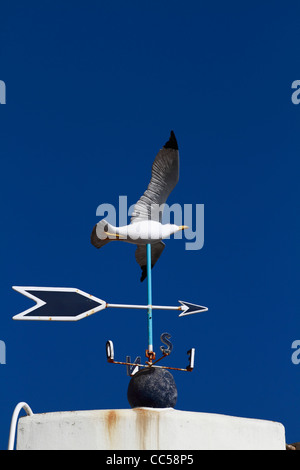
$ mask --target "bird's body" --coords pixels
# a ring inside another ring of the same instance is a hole
[[[91,242],[95,247],[100,248],[106,244],[113,240],[123,241],[137,245],[136,258],[142,269],[142,274],[141,281],[144,280],[147,274],[147,268],[146,245],[151,244],[151,263],[152,268],[166,246],[161,240],[168,238],[174,233],[188,227],[171,224],[162,224],[162,214],[164,205],[170,193],[178,182],[179,176],[179,156],[177,142],[173,131],[171,131],[170,139],[159,152],[156,157],[152,167],[152,175],[151,180],[146,191],[135,205],[130,224],[122,227],[115,227],[109,223],[104,219],[99,222],[94,228],[91,235]]]
[[[177,226],[169,224],[163,224],[159,222],[155,221],[141,221],[119,228],[118,231],[120,238],[121,239],[126,237],[125,241],[136,244],[138,240],[138,244],[145,245],[149,243],[154,244],[163,239],[168,238],[177,231]]]
[[[102,226],[97,225],[96,234],[97,236],[104,239],[124,241],[129,243],[143,245],[149,244],[154,244],[163,239],[168,238],[173,234],[179,230],[179,226],[172,224],[163,224],[159,222],[150,220],[133,223],[126,226],[116,227],[110,224],[104,219],[102,225]]]

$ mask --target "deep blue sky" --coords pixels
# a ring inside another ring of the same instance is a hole
[[[35,412],[129,407],[126,395],[129,380],[123,367],[106,363],[105,342],[113,339],[117,359],[144,354],[147,344],[147,324],[145,311],[108,310],[76,323],[14,322],[11,317],[34,304],[11,289],[12,285],[76,287],[113,303],[147,303],[147,285],[139,283],[140,269],[134,258],[134,247],[116,242],[98,251],[90,243],[90,232],[97,221],[96,210],[100,203],[117,204],[119,195],[127,195],[129,204],[135,203],[148,184],[153,159],[174,128],[180,149],[180,180],[168,202],[205,205],[205,245],[201,251],[185,251],[185,240],[166,240],[167,247],[153,271],[153,304],[176,305],[178,298],[210,307],[208,313],[179,319],[174,312],[154,312],[154,346],[158,353],[162,331],[170,332],[175,347],[167,363],[179,367],[187,365],[186,350],[196,347],[196,369],[191,373],[174,373],[179,395],[176,409],[216,413],[278,421],[286,426],[287,442],[300,441],[300,367],[291,363],[291,343],[300,337],[299,298],[299,194],[300,108],[291,103],[291,83],[300,77],[300,6],[298,1],[205,2],[161,1],[9,1],[1,4],[0,51],[0,77],[7,85],[7,104],[0,107],[1,195],[1,263],[2,267],[0,337],[7,345],[7,365],[0,365],[0,448],[6,448],[12,408],[20,401],[27,401]]]

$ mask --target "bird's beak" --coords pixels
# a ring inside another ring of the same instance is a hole
[[[179,226],[179,230],[182,230],[190,228],[189,227],[184,225],[183,226]]]
[[[118,239],[125,239],[127,238],[119,234],[112,234],[108,232],[104,232],[108,235],[114,237]]]

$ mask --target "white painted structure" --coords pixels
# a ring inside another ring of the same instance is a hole
[[[276,422],[227,416],[223,415],[194,412],[179,411],[171,408],[162,409],[144,408],[134,409],[102,410],[63,412],[57,412],[41,414],[35,414],[19,418],[17,438],[17,449],[21,450],[32,449],[54,450],[59,449],[127,450],[228,450],[285,450],[285,430],[283,425]]]

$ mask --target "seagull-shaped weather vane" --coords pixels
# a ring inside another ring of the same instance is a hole
[[[96,248],[100,248],[114,240],[118,240],[123,241],[137,245],[135,256],[138,263],[141,267],[142,271],[141,282],[147,277],[147,253],[146,246],[151,244],[151,268],[155,265],[165,248],[165,244],[162,240],[179,231],[188,228],[187,226],[178,226],[174,224],[162,224],[162,217],[164,206],[169,195],[176,185],[179,179],[179,156],[177,140],[172,130],[168,141],[158,153],[152,166],[152,176],[147,189],[135,205],[130,224],[126,226],[119,227],[115,227],[110,224],[104,219],[99,222],[94,228],[91,235],[91,242]]]
[[[157,361],[153,346],[153,336],[152,313],[153,309],[181,311],[180,317],[209,310],[206,307],[179,300],[180,306],[158,306],[152,305],[152,269],[165,247],[162,240],[177,232],[189,227],[172,224],[162,224],[162,214],[167,198],[176,185],[179,179],[179,155],[177,142],[174,132],[171,131],[170,138],[158,153],[152,166],[152,176],[147,189],[135,205],[130,224],[122,227],[115,227],[103,219],[94,227],[91,236],[91,242],[95,247],[100,248],[114,240],[123,241],[137,245],[135,257],[142,270],[141,282],[147,277],[148,297],[148,305],[134,305],[109,303],[75,288],[31,287],[20,287],[14,286],[13,289],[35,301],[36,305],[13,317],[16,320],[41,320],[76,321],[108,308],[146,309],[148,321],[148,348],[146,352],[147,362],[142,366],[139,355],[133,363],[128,355],[125,362],[115,361],[113,343],[109,340],[106,344],[107,361],[111,363],[126,365],[128,374],[132,375],[141,367],[151,367],[165,369],[191,371],[194,367],[194,347],[188,351],[189,359],[189,365],[185,368],[157,366],[156,363],[170,354],[172,347],[168,334],[161,335],[162,342],[168,345],[168,348],[160,347],[163,354]]]

